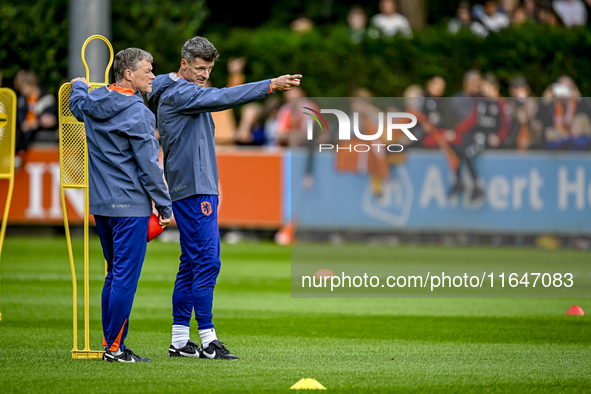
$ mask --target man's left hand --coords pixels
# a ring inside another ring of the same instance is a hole
[[[300,80],[303,76],[299,74],[294,75],[285,75],[275,78],[271,80],[271,87],[273,91],[289,91],[294,87],[300,85]]]
[[[171,220],[170,218],[167,219],[163,217],[163,216],[159,214],[158,216],[159,222],[159,223],[163,228],[170,224]]]
[[[75,78],[71,80],[72,85],[75,82],[79,81],[84,83],[89,87],[91,86],[84,77],[77,77],[79,78]]]

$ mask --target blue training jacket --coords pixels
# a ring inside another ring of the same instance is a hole
[[[171,200],[158,163],[159,145],[155,137],[155,116],[144,103],[139,90],[134,94],[122,92],[103,87],[94,90],[89,93],[86,84],[77,80],[73,85],[69,105],[75,118],[85,123],[89,157],[89,198],[91,214],[112,217],[146,217],[152,215],[152,199],[158,211],[164,218],[170,218],[172,214]]]
[[[158,127],[164,155],[164,169],[172,200],[175,201],[199,194],[218,195],[218,171],[214,141],[215,126],[210,112],[220,111],[238,106],[254,100],[266,97],[271,93],[271,79],[222,89],[201,87],[195,83],[189,82],[174,73],[157,76],[153,83],[153,89],[147,98],[157,104]]]

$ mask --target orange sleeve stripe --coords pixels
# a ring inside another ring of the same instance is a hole
[[[271,82],[269,85],[269,89],[270,88],[268,92],[269,94],[273,93],[272,84]]]
[[[110,351],[115,352],[119,349],[122,335],[127,322],[127,319],[126,319],[117,337],[113,343],[109,348]]]

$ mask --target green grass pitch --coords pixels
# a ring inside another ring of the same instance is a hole
[[[265,243],[222,245],[222,271],[215,290],[214,319],[219,336],[241,360],[231,361],[168,358],[167,350],[170,343],[171,297],[180,251],[178,244],[150,242],[131,317],[127,344],[139,354],[154,360],[147,364],[116,364],[93,360],[72,360],[71,284],[65,239],[8,237],[5,243],[2,259],[2,321],[0,325],[0,393],[21,392],[201,392],[293,392],[288,388],[302,377],[316,378],[331,392],[414,393],[558,393],[591,391],[591,333],[589,317],[564,317],[565,311],[574,303],[591,310],[590,300],[556,299],[292,299],[290,295],[290,249]],[[91,348],[99,351],[102,337],[100,317],[100,292],[103,274],[103,263],[97,237],[91,237]],[[444,263],[459,248],[402,246],[397,249],[398,256],[419,256],[423,253]],[[562,258],[591,261],[589,253],[566,250],[552,252],[528,249],[532,259],[542,253],[560,253]],[[81,255],[80,239],[74,241],[77,256]],[[198,341],[197,326],[193,324],[193,339]],[[495,249],[488,248],[482,251],[489,256]]]

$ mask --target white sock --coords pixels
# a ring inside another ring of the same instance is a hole
[[[188,340],[190,339],[190,327],[178,324],[172,326],[172,344],[175,348],[179,349],[187,345]]]
[[[113,354],[116,356],[118,356],[122,354],[123,352],[120,346],[117,351]]]
[[[202,343],[202,347],[203,349],[207,348],[210,343],[215,340],[217,340],[216,332],[214,328],[209,329],[199,330],[199,334],[201,338]]]

